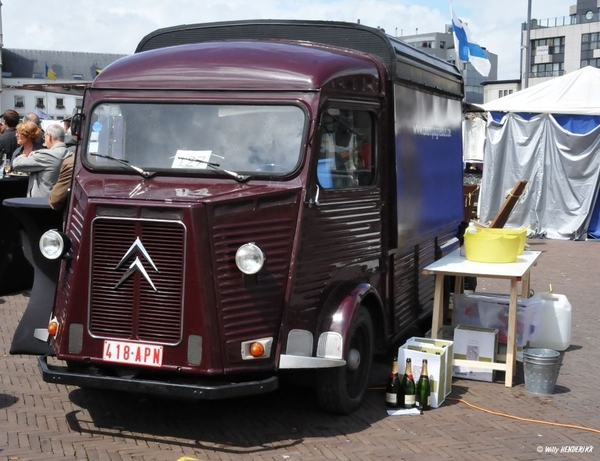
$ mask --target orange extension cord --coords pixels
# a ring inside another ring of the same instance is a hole
[[[515,416],[486,409],[470,403],[464,399],[451,397],[446,397],[446,400],[449,400],[458,402],[463,403],[472,408],[490,414],[504,417],[521,421],[529,422],[547,425],[576,429],[592,432],[600,434],[600,430],[583,426],[574,425],[561,423],[557,423],[534,419]],[[378,387],[372,387],[368,390],[383,390],[386,388]]]
[[[446,397],[447,400],[455,401],[463,403],[470,407],[483,412],[499,416],[501,416],[521,421],[531,422],[535,423],[568,428],[578,429],[592,432],[596,433],[600,433],[600,430],[597,429],[574,425],[561,423],[556,423],[545,421],[527,418],[520,417],[503,413],[497,412],[480,407],[470,403],[467,401],[461,398]]]

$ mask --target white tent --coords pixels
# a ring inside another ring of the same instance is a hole
[[[507,223],[507,228],[529,225],[534,236],[561,239],[585,239],[588,233],[597,232],[598,224],[594,220],[598,213],[594,210],[600,178],[600,69],[587,67],[480,106],[490,113],[487,124],[484,167],[479,205],[480,221],[487,222],[495,216],[505,199],[505,193],[520,180],[528,180],[529,184],[526,192]]]
[[[579,70],[528,88],[479,106],[488,112],[514,112],[535,113],[600,115],[600,69],[588,66]]]

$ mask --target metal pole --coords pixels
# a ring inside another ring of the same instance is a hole
[[[526,25],[526,42],[524,48],[526,54],[525,57],[525,64],[524,85],[524,89],[528,88],[529,84],[529,76],[531,65],[531,58],[530,39],[531,17],[532,4],[532,0],[528,0],[527,22]]]

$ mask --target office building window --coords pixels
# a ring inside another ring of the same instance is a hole
[[[581,60],[581,67],[591,66],[596,68],[600,68],[600,58],[595,58],[591,59]]]
[[[596,49],[600,49],[600,33],[595,32],[595,33],[582,34],[581,51],[587,51]]]
[[[535,40],[532,41],[532,56],[564,54],[565,44],[565,37],[557,37],[553,38],[547,38]]]
[[[62,98],[56,98],[56,108],[59,109],[63,109],[65,108],[64,103],[64,99]]]
[[[17,108],[23,108],[24,106],[24,96],[19,96],[15,95],[14,98],[14,107]]]
[[[554,77],[559,76],[564,74],[564,62],[553,63],[535,64],[531,66],[531,77]]]
[[[564,74],[564,61],[565,37],[555,37],[533,40],[531,42],[531,60],[532,64],[530,68],[530,76],[535,78],[550,77],[556,77]],[[551,61],[547,62],[535,64],[535,62],[540,60]],[[545,56],[552,56],[548,59],[539,58]]]

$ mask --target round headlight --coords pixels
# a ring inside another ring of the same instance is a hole
[[[235,261],[238,268],[243,273],[251,275],[255,274],[261,270],[265,262],[266,258],[262,250],[258,246],[253,243],[248,243],[241,246],[237,251],[235,257]]]
[[[49,230],[44,233],[41,237],[39,243],[39,247],[42,255],[48,259],[53,260],[60,258],[64,254],[65,246],[65,242],[61,233],[55,230]]]

